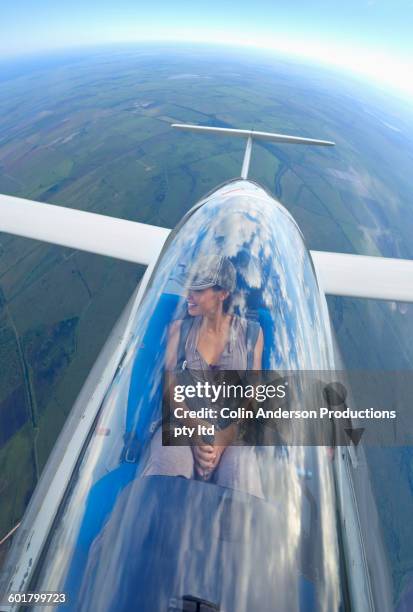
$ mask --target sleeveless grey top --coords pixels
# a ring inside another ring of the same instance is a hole
[[[237,316],[233,315],[229,331],[228,340],[219,358],[218,362],[211,365],[207,363],[200,353],[197,348],[199,333],[202,321],[202,316],[195,317],[189,330],[185,345],[185,352],[186,366],[190,374],[192,384],[198,381],[205,382],[207,373],[217,372],[214,376],[218,376],[217,382],[219,382],[219,375],[220,371],[225,370],[246,371],[248,361],[247,346],[247,320]],[[217,429],[224,429],[238,420],[236,419],[224,419],[219,416],[214,422]],[[205,400],[199,400],[195,397],[191,402],[191,408],[200,408],[205,406]],[[231,401],[226,400],[226,405],[231,406]],[[227,383],[230,380],[226,376]],[[238,400],[234,401],[238,406]],[[233,382],[240,382],[238,379]]]
[[[200,370],[205,371],[217,369],[218,370],[247,370],[247,320],[235,315],[233,315],[230,327],[228,340],[220,357],[217,363],[212,365],[208,364],[199,352],[197,346],[202,318],[202,316],[195,317],[189,331],[185,346],[185,356],[187,363],[187,368],[194,370]]]
[[[208,380],[220,383],[220,371],[234,371],[235,378],[233,382],[237,385],[240,381],[238,372],[247,370],[248,359],[247,344],[247,320],[233,314],[230,326],[228,340],[217,363],[211,365],[207,363],[197,349],[202,316],[194,317],[188,332],[185,344],[185,357],[186,363],[184,372],[181,370],[182,376],[190,376],[190,384],[196,384],[197,381],[204,382]],[[218,430],[225,428],[238,419],[223,418],[219,416],[213,421]],[[188,406],[192,409],[200,408],[205,406],[205,400],[195,397],[188,402]],[[231,408],[231,401],[226,400],[226,405]],[[224,378],[229,382],[228,375]],[[234,400],[238,406],[239,401]]]

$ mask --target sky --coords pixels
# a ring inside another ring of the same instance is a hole
[[[340,68],[368,78],[408,98],[413,94],[413,0],[151,0],[0,0],[0,57],[5,58],[57,49],[122,42],[157,41],[203,42],[256,47]]]

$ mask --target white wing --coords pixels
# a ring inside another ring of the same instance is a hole
[[[48,204],[36,202],[10,196],[0,195],[0,231],[9,233],[141,264],[147,265],[156,260],[169,233],[169,229]],[[413,261],[407,260],[316,251],[311,251],[312,257],[320,286],[326,294],[365,298],[413,302]]]
[[[4,195],[0,195],[0,231],[14,234],[80,250],[113,257],[132,262],[147,265],[157,258],[170,230],[159,227],[77,210],[23,199]]]
[[[413,261],[400,259],[315,251],[311,251],[312,257],[320,285],[326,294],[364,298],[391,300],[406,302],[413,302]]]

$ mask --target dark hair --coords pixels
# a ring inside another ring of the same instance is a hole
[[[232,299],[232,296],[230,292],[223,302],[223,312],[226,313],[229,311]],[[228,290],[224,289],[219,285],[215,285],[211,288],[216,292],[221,291],[226,291]]]

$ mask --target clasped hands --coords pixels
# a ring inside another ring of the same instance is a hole
[[[194,465],[196,473],[205,480],[209,479],[209,478],[218,465],[222,454],[226,448],[225,446],[211,445],[198,445],[192,447],[192,450],[194,458]]]

